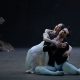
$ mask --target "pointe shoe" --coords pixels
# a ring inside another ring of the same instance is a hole
[[[31,70],[26,70],[25,73],[32,74],[35,72]]]

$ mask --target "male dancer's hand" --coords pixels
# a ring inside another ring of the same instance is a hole
[[[64,53],[63,56],[64,57],[68,57],[69,56],[68,53]]]
[[[66,43],[61,43],[61,48],[65,48],[67,46]]]
[[[66,43],[57,43],[57,47],[60,48],[65,48],[66,47]]]

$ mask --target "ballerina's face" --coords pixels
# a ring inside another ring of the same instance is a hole
[[[54,29],[55,31],[59,33],[61,31],[63,24],[61,23],[57,25],[56,25]]]

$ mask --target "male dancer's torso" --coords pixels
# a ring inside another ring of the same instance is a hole
[[[65,48],[57,48],[57,49],[54,56],[55,60],[55,61],[58,65],[62,64],[66,61],[67,61],[68,56],[63,56],[64,53],[68,50],[69,50],[69,44],[68,43],[64,43],[66,44]],[[54,63],[53,62],[53,64],[54,64]]]
[[[66,51],[70,48],[69,47],[68,43],[66,43],[66,47],[64,48],[57,48],[55,44],[52,44],[48,42],[44,42],[43,52],[44,50],[44,52],[48,52],[49,58],[48,65],[50,66],[54,66],[56,61],[57,64],[61,64],[64,63],[67,59],[68,58],[63,56],[63,55],[65,52]],[[54,39],[57,35],[48,33],[50,38],[50,39]],[[63,42],[64,44],[64,41]]]

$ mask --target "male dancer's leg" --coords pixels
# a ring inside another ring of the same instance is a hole
[[[63,71],[55,71],[55,68],[53,67],[53,71],[49,70],[50,69],[52,69],[51,67],[39,66],[35,68],[35,72],[36,74],[47,75],[53,75],[54,76],[63,75]],[[47,68],[48,68],[48,69],[47,69]]]
[[[80,74],[80,69],[76,68],[76,67],[68,62],[65,62],[63,65],[63,69],[64,73],[73,74]]]

